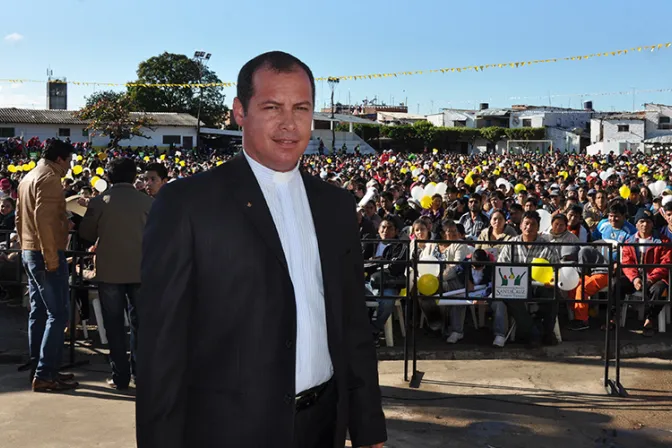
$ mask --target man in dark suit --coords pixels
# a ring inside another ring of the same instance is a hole
[[[298,163],[310,139],[315,93],[313,74],[305,64],[287,53],[269,52],[252,59],[240,71],[233,108],[236,122],[243,126],[243,152],[230,161],[206,173],[166,185],[161,190],[149,216],[143,244],[142,295],[138,305],[142,328],[139,338],[137,394],[137,439],[139,448],[179,448],[229,446],[289,448],[343,447],[347,428],[354,446],[382,447],[386,437],[374,346],[365,309],[363,263],[354,199],[348,193],[299,171]]]

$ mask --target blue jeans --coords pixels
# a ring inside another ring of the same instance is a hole
[[[22,261],[27,275],[31,308],[29,315],[29,328],[28,335],[31,366],[36,369],[35,377],[47,381],[56,380],[62,359],[64,342],[64,332],[68,318],[69,306],[69,271],[64,252],[59,251],[59,266],[56,272],[47,272],[41,251],[22,250]]]
[[[375,298],[378,304],[376,315],[376,320],[371,323],[375,332],[383,332],[385,324],[394,311],[396,299]],[[393,297],[398,295],[398,291],[394,288],[384,288],[381,295],[384,297]],[[366,291],[366,295],[371,296],[378,296],[379,294],[374,293],[373,289],[367,285]]]
[[[132,376],[135,376],[135,358],[136,352],[138,323],[136,307],[136,302],[141,284],[114,284],[100,282],[98,287],[104,323],[107,334],[110,353],[110,363],[112,370],[112,379],[117,386],[127,387]],[[131,333],[130,340],[131,349],[130,363],[127,351],[126,336],[124,314],[126,310],[128,311]]]
[[[505,314],[506,306],[504,302],[490,302],[489,305],[493,312],[493,333],[497,336],[506,336],[505,328],[506,328]],[[467,307],[468,306],[451,306],[450,308],[451,332],[464,333],[464,323]]]

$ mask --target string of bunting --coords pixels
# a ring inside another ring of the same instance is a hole
[[[419,75],[431,73],[444,73],[480,72],[488,69],[505,68],[520,68],[534,65],[570,61],[581,61],[599,57],[620,56],[638,52],[647,51],[651,52],[672,47],[672,42],[667,42],[618,50],[575,56],[525,61],[495,63],[474,65],[461,67],[454,67],[424,70],[405,71],[388,73],[379,73],[358,75],[331,76],[314,78],[318,81],[325,81],[336,80],[341,81],[375,79]],[[179,84],[121,83],[65,81],[52,80],[56,83],[66,83],[79,86],[140,87],[156,88],[161,87],[200,88],[215,87],[235,87],[235,82]],[[10,83],[14,84],[27,83],[42,83],[42,80],[15,79],[0,79],[0,83]]]

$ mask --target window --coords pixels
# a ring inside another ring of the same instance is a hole
[[[4,127],[0,127],[0,138],[10,138],[15,137],[15,129],[13,128]]]
[[[487,127],[491,127],[492,125],[492,120],[490,119],[486,119],[485,122],[485,126]]]
[[[458,120],[453,122],[455,128],[456,127],[466,127],[467,122],[465,121],[467,120]]]
[[[58,136],[61,137],[70,137],[70,128],[59,128],[58,132]]]
[[[532,127],[532,120],[530,119],[523,119],[522,122],[522,127]]]
[[[662,114],[659,118],[658,129],[661,130],[668,130],[672,129],[671,120],[669,116],[662,116]]]
[[[181,140],[182,142],[181,136],[177,135],[164,135],[163,138],[163,144],[166,145],[171,145],[169,144],[177,145],[181,145]]]
[[[82,137],[88,137],[89,135],[89,130],[87,129],[82,129]]]
[[[629,125],[618,125],[618,132],[629,132]]]

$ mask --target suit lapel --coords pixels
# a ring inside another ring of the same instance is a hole
[[[233,191],[237,205],[241,208],[244,214],[256,228],[259,234],[268,246],[287,272],[289,272],[287,263],[278,232],[267,204],[264,196],[253,172],[241,151],[234,159],[228,162],[234,166],[233,173],[235,173],[235,183]]]

